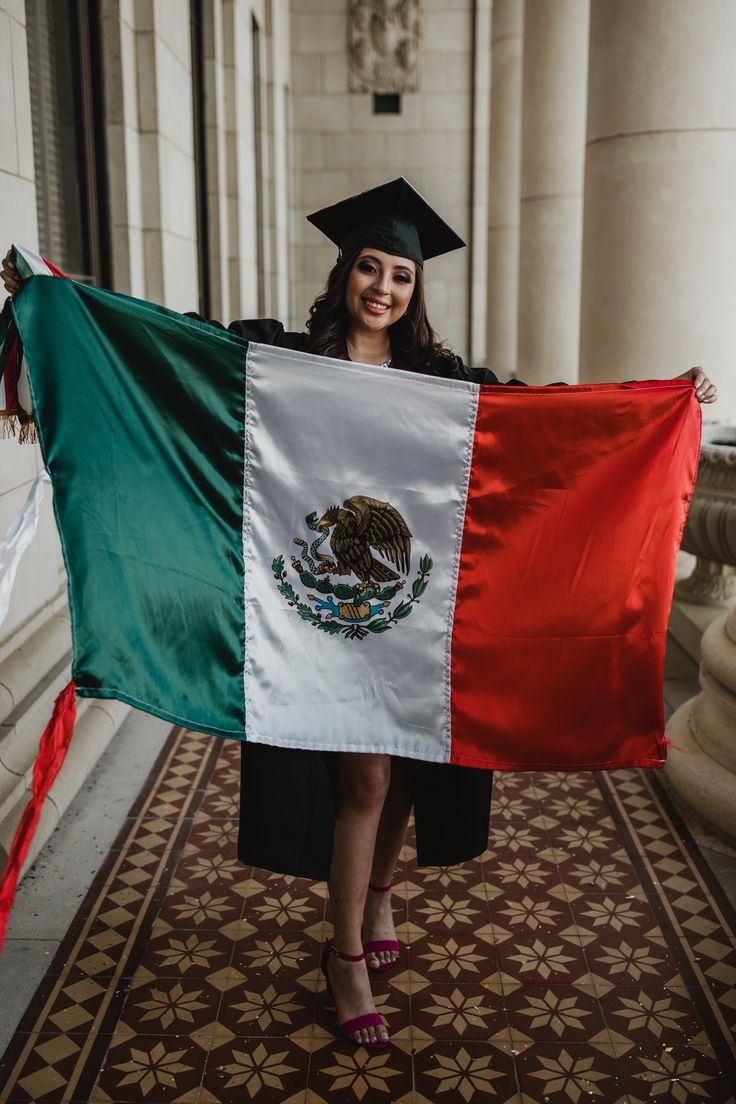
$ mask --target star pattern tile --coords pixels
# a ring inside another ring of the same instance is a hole
[[[392,973],[371,976],[376,1002],[393,1036],[387,1052],[371,1052],[335,1036],[335,1011],[327,999],[318,960],[333,917],[324,884],[241,866],[236,855],[240,760],[237,744],[177,729],[40,988],[2,1064],[0,1102],[58,1104],[231,1104],[345,1104],[537,1104],[588,1103],[736,1104],[736,919],[654,771],[496,773],[489,847],[478,859],[456,867],[418,868],[411,823],[395,876],[393,903],[402,952]]]

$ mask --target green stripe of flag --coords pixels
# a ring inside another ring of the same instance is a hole
[[[57,278],[39,276],[26,281],[13,304],[25,349],[43,455],[53,481],[55,509],[68,576],[75,659],[72,673],[81,696],[114,697],[193,728],[242,737],[244,728],[242,501],[245,341],[149,303]]]

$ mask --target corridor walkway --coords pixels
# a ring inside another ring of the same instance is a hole
[[[318,965],[321,943],[330,929],[324,885],[242,868],[235,858],[239,749],[234,743],[175,729],[11,1043],[2,1066],[0,1101],[215,1104],[246,1101],[297,1104],[470,1102],[677,1101],[681,1104],[732,1101],[736,1078],[736,916],[655,772],[639,770],[572,774],[496,773],[490,847],[481,859],[459,868],[418,870],[410,833],[396,878],[395,903],[405,950],[396,970],[373,986],[395,1042],[390,1052],[370,1054],[334,1037]]]

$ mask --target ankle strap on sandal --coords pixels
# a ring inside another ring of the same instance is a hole
[[[357,955],[349,955],[339,950],[334,944],[333,940],[327,937],[326,941],[326,945],[330,953],[343,960],[354,962],[362,961],[365,957],[365,951]]]
[[[390,890],[393,886],[393,881],[390,881],[387,885],[383,886],[379,886],[371,882],[368,883],[370,889],[379,892],[386,892]]]

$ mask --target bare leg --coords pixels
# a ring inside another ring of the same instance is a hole
[[[337,948],[347,954],[360,954],[362,950],[360,933],[378,826],[390,781],[391,761],[388,755],[353,753],[338,753],[340,757],[340,796],[337,810],[329,890],[334,920],[334,940]],[[352,963],[329,956],[328,968],[337,1007],[338,1021],[342,1022],[375,1011],[366,962]],[[358,1042],[386,1040],[389,1035],[384,1027],[372,1027],[354,1032],[352,1037]]]
[[[378,827],[370,879],[375,885],[385,885],[391,882],[405,837],[412,806],[400,760],[394,759],[392,763],[391,779]],[[382,893],[369,890],[367,894],[362,935],[365,943],[375,940],[391,940],[396,938],[391,903],[391,892]],[[393,962],[398,956],[398,952],[382,951],[367,955],[368,964],[375,969],[380,963]]]

